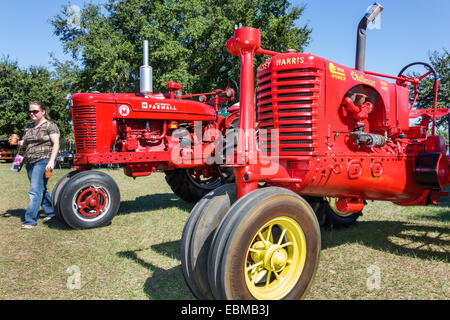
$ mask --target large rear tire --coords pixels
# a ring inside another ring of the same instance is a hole
[[[327,218],[325,213],[322,209],[323,203],[323,197],[322,197],[303,196],[303,197],[309,204],[315,213],[320,227],[324,227],[326,224]]]
[[[326,227],[341,228],[345,228],[350,226],[356,223],[358,218],[362,215],[362,211],[353,212],[343,212],[339,211],[336,205],[338,198],[325,197],[322,202],[317,212],[318,217],[321,217],[321,226]]]
[[[215,232],[211,245],[208,257],[208,278],[214,297],[221,300],[226,299],[296,299],[303,298],[310,288],[318,266],[321,242],[319,225],[314,212],[305,200],[291,191],[283,188],[269,187],[256,190],[239,199],[228,211]]]
[[[192,168],[193,169],[178,169],[167,171],[165,171],[166,176],[166,180],[174,193],[186,202],[196,203],[204,196],[211,191],[222,185],[222,182],[219,175],[209,177],[205,178],[200,171]]]
[[[120,194],[118,186],[112,178],[103,172],[90,170],[81,172],[70,179],[61,191],[61,196],[59,206],[60,213],[64,221],[71,227],[77,229],[86,229],[107,226],[117,213],[120,205]]]
[[[214,232],[225,214],[236,200],[236,188],[235,184],[226,184],[216,189],[209,193],[198,202],[192,210],[183,230],[181,241],[181,260],[184,279],[196,298],[201,300],[214,299],[208,280],[207,273],[209,248]]]

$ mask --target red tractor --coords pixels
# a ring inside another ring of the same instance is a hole
[[[365,30],[367,26],[383,8],[376,3],[362,19],[358,28],[356,67],[350,68],[314,55],[289,51],[280,54],[260,48],[260,30],[249,27],[238,28],[227,44],[228,52],[239,57],[241,63],[239,124],[237,150],[234,168],[236,182],[219,187],[199,201],[193,209],[184,227],[181,243],[181,255],[183,274],[188,286],[198,299],[296,299],[304,297],[310,288],[318,266],[321,247],[320,222],[316,216],[334,219],[344,224],[354,221],[363,208],[366,200],[390,201],[402,206],[425,205],[438,202],[439,197],[449,195],[442,191],[449,183],[449,158],[444,138],[435,134],[435,119],[448,113],[448,109],[440,110],[436,108],[436,97],[433,109],[421,110],[413,109],[416,101],[428,93],[420,91],[420,81],[428,77],[434,78],[435,86],[432,93],[437,94],[438,83],[432,67],[423,63],[413,64],[425,66],[425,73],[411,77],[405,67],[397,77],[364,71]],[[256,53],[272,56],[257,68],[256,115],[255,109],[253,60]],[[423,117],[419,125],[410,125],[410,118]],[[432,121],[432,133],[427,134]],[[318,214],[326,208],[326,215]],[[394,84],[384,79],[394,79]]]
[[[167,84],[168,94],[152,93],[151,68],[148,64],[148,43],[144,40],[144,64],[141,68],[141,89],[139,94],[111,93],[78,93],[71,96],[71,107],[76,150],[74,164],[77,170],[69,173],[59,180],[53,190],[53,205],[56,216],[73,228],[84,229],[104,226],[110,222],[118,211],[120,202],[120,194],[118,186],[110,176],[101,171],[89,170],[95,165],[114,165],[122,167],[126,175],[134,178],[149,175],[157,170],[165,172],[167,181],[173,191],[185,201],[195,202],[215,188],[234,179],[232,169],[219,167],[225,156],[215,151],[220,149],[227,131],[236,115],[233,111],[226,119],[218,114],[220,104],[234,99],[234,90],[230,88],[202,94],[182,95],[181,85],[173,81]],[[197,96],[201,102],[190,100]]]

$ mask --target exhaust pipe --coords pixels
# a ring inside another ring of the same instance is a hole
[[[448,132],[448,141],[447,150],[447,154],[450,155],[450,113],[448,113],[447,116]]]
[[[360,20],[357,31],[356,57],[355,62],[355,69],[363,72],[365,67],[365,60],[366,38],[366,31],[368,24],[372,22],[383,9],[382,5],[376,2],[371,6],[370,6],[363,18]]]
[[[148,48],[148,40],[144,40],[143,45],[143,64],[140,68],[140,92],[145,95],[146,95],[153,92],[152,83],[152,70],[151,66],[148,65],[149,61]]]

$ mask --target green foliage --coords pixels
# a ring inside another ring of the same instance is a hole
[[[280,52],[291,48],[300,51],[308,43],[311,30],[306,26],[298,27],[298,21],[305,7],[291,7],[288,0],[182,0],[178,1],[166,0],[110,0],[106,5],[87,4],[82,8],[80,24],[77,28],[70,24],[71,14],[68,6],[63,7],[60,13],[51,19],[55,34],[59,37],[66,52],[71,54],[75,64],[64,70],[73,72],[79,76],[73,84],[73,91],[82,91],[95,90],[103,92],[139,92],[139,67],[142,63],[142,40],[149,40],[149,59],[153,69],[153,83],[155,92],[164,91],[168,81],[177,81],[182,85],[185,92],[203,92],[226,86],[228,78],[239,79],[239,60],[228,53],[225,46],[228,39],[233,36],[234,26],[239,23],[261,29],[263,48]],[[258,64],[268,57],[259,56],[256,60]]]
[[[55,79],[51,73],[45,68],[40,66],[32,66],[27,69],[21,69],[17,62],[11,61],[6,57],[0,60],[0,134],[7,136],[13,133],[22,134],[25,128],[31,121],[27,113],[28,102],[37,100],[43,102],[47,107],[52,120],[57,124],[61,131],[62,136],[65,137],[71,131],[70,118],[70,112],[67,108],[67,96],[68,92],[59,80]]]
[[[445,140],[447,145],[449,145],[449,134],[448,130],[438,129],[437,131],[436,129],[436,134],[439,135],[443,136]]]

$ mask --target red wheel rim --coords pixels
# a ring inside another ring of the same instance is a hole
[[[77,208],[78,213],[86,217],[91,218],[95,217],[103,213],[108,204],[108,197],[104,190],[100,188],[93,186],[89,186],[78,193],[78,194],[75,200]]]

